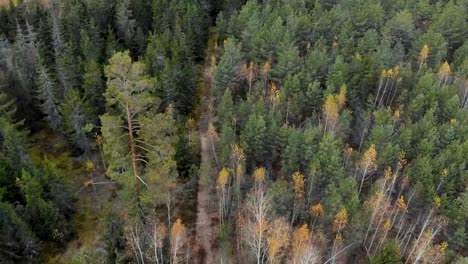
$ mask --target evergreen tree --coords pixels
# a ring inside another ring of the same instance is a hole
[[[241,141],[242,147],[245,151],[249,160],[255,164],[261,164],[263,160],[265,160],[266,156],[269,152],[268,139],[266,123],[264,117],[260,114],[254,113],[249,116],[244,129],[241,135]]]
[[[71,43],[66,44],[63,52],[56,55],[56,70],[58,79],[60,83],[61,87],[60,91],[61,91],[59,98],[63,98],[64,94],[70,91],[75,88],[79,85],[80,73],[79,64],[76,56],[75,55],[74,48]]]
[[[128,185],[128,179],[119,178],[129,174],[134,176],[135,183],[133,187],[138,194],[142,180],[139,165],[139,157],[135,139],[137,116],[149,107],[156,100],[149,94],[150,82],[144,75],[144,67],[142,63],[136,62],[132,62],[128,51],[116,53],[110,60],[109,65],[105,67],[105,71],[107,78],[107,89],[105,95],[108,106],[116,108],[116,114],[107,113],[101,117],[102,130],[105,141],[104,150],[106,154],[111,156],[107,173],[113,178],[126,184],[127,188],[132,187]],[[127,155],[120,151],[128,148],[130,148],[131,156],[130,162],[133,172],[124,169],[120,167],[129,163],[122,163],[122,157],[124,160]],[[128,131],[128,137],[127,142],[120,138],[123,132],[119,132],[123,124]],[[118,154],[119,159],[112,157]],[[120,122],[125,120],[125,125]]]
[[[61,130],[62,120],[59,97],[58,92],[55,86],[55,84],[48,70],[40,57],[39,62],[37,76],[37,88],[38,86],[37,96],[40,102],[39,106],[45,116],[45,120],[47,121],[51,128],[57,131]]]
[[[219,96],[223,94],[226,89],[232,89],[237,82],[238,67],[240,66],[241,62],[241,57],[239,45],[235,43],[235,39],[227,39],[224,43],[224,49],[218,64],[216,68],[215,77],[216,90],[215,94]]]
[[[37,178],[26,171],[23,171],[21,178],[22,187],[25,195],[26,207],[30,215],[32,228],[38,236],[43,239],[48,239],[61,242],[68,236],[68,230],[64,216],[60,214],[59,210],[54,204],[49,201],[46,201],[43,197],[43,186]]]
[[[96,61],[92,60],[86,63],[84,69],[83,82],[82,86],[84,93],[84,98],[93,106],[95,114],[103,113],[105,104],[103,95],[104,89],[104,83],[102,77],[102,68]]]
[[[124,42],[127,47],[132,47],[133,39],[135,34],[136,26],[136,21],[133,17],[133,13],[130,7],[130,0],[120,0],[116,2],[115,13],[115,18],[117,31],[119,36]]]
[[[1,137],[0,144],[0,148],[3,154],[10,159],[13,165],[18,166],[18,169],[25,168],[29,168],[32,166],[28,151],[27,150],[27,137],[28,131],[24,130],[24,121],[15,122],[16,107],[13,100],[10,100],[6,94],[0,93],[0,133]]]
[[[0,257],[7,263],[13,263],[17,261],[32,261],[39,251],[39,244],[36,237],[26,222],[20,217],[11,204],[2,201],[0,204],[0,228],[2,236],[0,236]]]
[[[399,245],[395,242],[388,242],[384,247],[381,252],[380,252],[369,262],[372,264],[399,264],[403,263],[401,260],[400,250]]]
[[[432,29],[436,32],[442,34],[448,42],[449,51],[453,51],[461,46],[467,33],[468,23],[464,18],[467,11],[467,7],[463,3],[459,3],[455,1],[448,1],[443,7],[440,14],[435,18],[433,22]]]
[[[63,118],[63,128],[65,133],[66,133],[76,146],[86,152],[90,151],[90,140],[87,135],[87,125],[93,123],[92,116],[91,108],[89,104],[80,94],[78,90],[72,90],[65,95],[64,102],[61,107],[61,111]]]

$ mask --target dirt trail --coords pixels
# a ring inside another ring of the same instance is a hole
[[[196,240],[198,244],[199,252],[199,256],[198,263],[201,264],[210,263],[214,263],[214,257],[212,247],[213,247],[213,243],[216,238],[213,233],[213,228],[211,218],[209,214],[210,210],[210,186],[205,183],[199,183],[199,188],[197,198],[197,211],[196,234]],[[202,163],[206,162],[210,162],[209,148],[208,141],[207,137],[200,133]]]
[[[216,263],[217,255],[214,243],[216,242],[218,226],[213,219],[217,217],[216,210],[210,203],[210,194],[213,190],[210,184],[213,170],[212,165],[213,164],[210,149],[210,144],[206,132],[207,126],[211,121],[211,114],[209,109],[213,99],[211,93],[211,89],[214,83],[212,75],[212,69],[211,64],[208,59],[203,70],[203,86],[202,111],[199,122],[199,128],[201,148],[201,173],[206,175],[200,175],[198,186],[197,203],[196,239],[197,245],[198,255],[195,263],[202,264],[209,264]],[[208,54],[211,49],[208,47]]]

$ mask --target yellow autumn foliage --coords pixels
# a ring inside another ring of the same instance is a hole
[[[300,199],[303,198],[304,194],[305,182],[304,176],[298,171],[294,173],[292,177],[293,178],[294,188],[296,195],[296,197]]]
[[[427,45],[424,45],[420,52],[419,61],[421,64],[426,61],[428,57],[429,49]]]
[[[345,228],[348,222],[348,213],[345,207],[336,214],[333,224],[333,229],[335,232],[339,232],[341,229]]]
[[[186,228],[184,224],[182,222],[180,218],[178,218],[171,228],[171,241],[175,241],[179,238],[184,238],[186,234]]]
[[[400,196],[397,200],[396,204],[399,209],[406,209],[407,205],[406,204],[403,196]]]
[[[375,148],[375,144],[372,144],[369,148],[364,154],[363,158],[361,161],[361,169],[368,168],[368,170],[374,170],[376,166],[377,152]]]
[[[218,187],[219,187],[223,189],[228,181],[229,177],[229,173],[227,169],[226,168],[222,168],[222,169],[219,173],[217,181]]]
[[[293,241],[292,243],[294,255],[299,255],[304,249],[304,248],[307,244],[310,237],[309,229],[308,228],[307,224],[304,224],[298,229],[294,231],[293,236]]]
[[[324,215],[324,210],[322,205],[320,204],[322,203],[319,203],[313,206],[309,209],[309,214],[315,217],[320,217]]]
[[[268,251],[268,259],[273,263],[279,262],[277,261],[282,258],[282,255],[286,252],[284,252],[290,243],[290,226],[283,218],[279,218],[274,221],[271,230],[271,232],[268,237],[267,240],[269,246]]]
[[[254,173],[255,181],[260,183],[264,181],[264,179],[265,181],[266,171],[264,167],[260,167],[256,169]]]

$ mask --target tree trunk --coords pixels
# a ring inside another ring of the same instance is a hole
[[[129,140],[131,151],[132,158],[133,172],[135,180],[135,182],[136,192],[139,193],[140,191],[140,177],[138,167],[138,156],[135,145],[133,133],[133,127],[131,113],[130,113],[128,105],[126,106],[127,120],[128,128]]]
[[[364,181],[365,181],[366,174],[367,172],[368,166],[365,167],[367,168],[365,168],[362,176],[360,185],[358,193],[358,196],[360,196],[360,195]]]

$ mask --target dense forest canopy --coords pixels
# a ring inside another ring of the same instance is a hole
[[[0,0],[0,263],[284,263],[303,264],[326,263],[468,263],[468,1],[462,0],[136,0]]]

